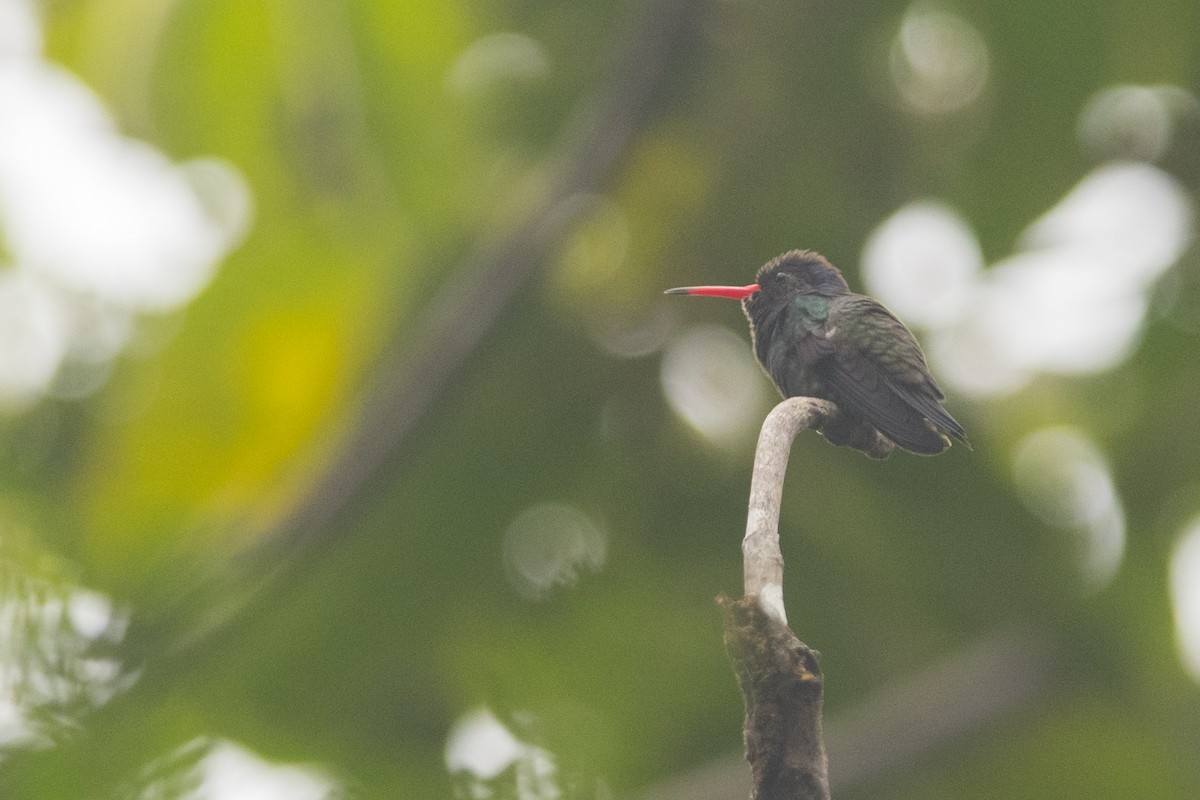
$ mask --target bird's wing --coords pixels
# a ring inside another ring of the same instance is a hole
[[[945,396],[930,374],[923,355],[914,337],[898,318],[873,299],[858,294],[842,298],[831,310],[826,322],[825,336],[833,346],[834,356],[825,362],[830,383],[868,418],[879,421],[878,427],[901,446],[905,430],[931,447],[933,443],[919,417],[927,418],[939,428],[961,440],[966,441],[964,428],[941,406]]]

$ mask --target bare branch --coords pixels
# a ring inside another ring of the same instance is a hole
[[[787,626],[783,597],[783,560],[779,544],[778,525],[783,485],[791,447],[798,430],[820,428],[838,412],[833,404],[812,398],[790,398],[778,404],[764,420],[757,446],[751,484],[746,533],[743,542],[744,574],[744,599],[735,602],[723,596],[717,600],[725,611],[725,641],[745,702],[744,742],[752,774],[752,800],[828,800],[827,765],[821,730],[823,679],[814,652],[799,640]]]
[[[783,484],[792,444],[798,432],[803,429],[821,429],[838,419],[839,413],[835,404],[828,401],[805,397],[792,397],[778,404],[768,415],[760,431],[752,475],[746,532],[743,542],[744,572],[744,595],[759,597],[766,613],[785,625],[787,621],[782,598],[783,560],[779,545],[778,524],[780,513]],[[884,458],[892,449],[891,443],[877,434],[872,440],[857,448],[873,458]]]
[[[782,596],[783,560],[779,543],[778,524],[781,506],[783,484],[792,444],[800,428],[817,428],[832,412],[835,406],[827,401],[810,398],[790,398],[778,404],[767,416],[760,431],[752,474],[746,530],[742,546],[744,563],[744,596],[757,597],[768,615],[786,626],[787,622]]]

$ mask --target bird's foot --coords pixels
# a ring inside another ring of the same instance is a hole
[[[895,447],[894,443],[863,420],[849,417],[835,409],[819,429],[821,433],[830,443],[855,449],[876,460],[885,460]]]

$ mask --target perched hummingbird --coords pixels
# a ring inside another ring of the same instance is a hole
[[[875,430],[905,450],[924,455],[939,454],[951,445],[946,433],[967,444],[964,428],[943,408],[944,395],[932,376],[914,336],[898,318],[872,298],[851,292],[841,273],[822,256],[812,251],[793,250],[774,258],[757,271],[756,283],[746,286],[702,286],[667,289],[666,294],[703,295],[739,299],[750,325],[754,351],[758,360],[784,397],[807,396],[829,400],[837,406],[843,418],[821,431],[834,444],[859,446],[872,439]]]

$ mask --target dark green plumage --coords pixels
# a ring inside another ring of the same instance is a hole
[[[756,357],[784,396],[809,396],[832,400],[845,417],[841,425],[825,431],[826,437],[838,444],[850,443],[862,434],[862,426],[871,426],[899,446],[919,454],[938,454],[950,446],[945,433],[966,443],[964,428],[943,408],[944,395],[931,375],[915,338],[899,319],[874,299],[851,292],[839,271],[817,253],[798,250],[782,254],[759,269],[756,291],[741,300],[750,323]]]

